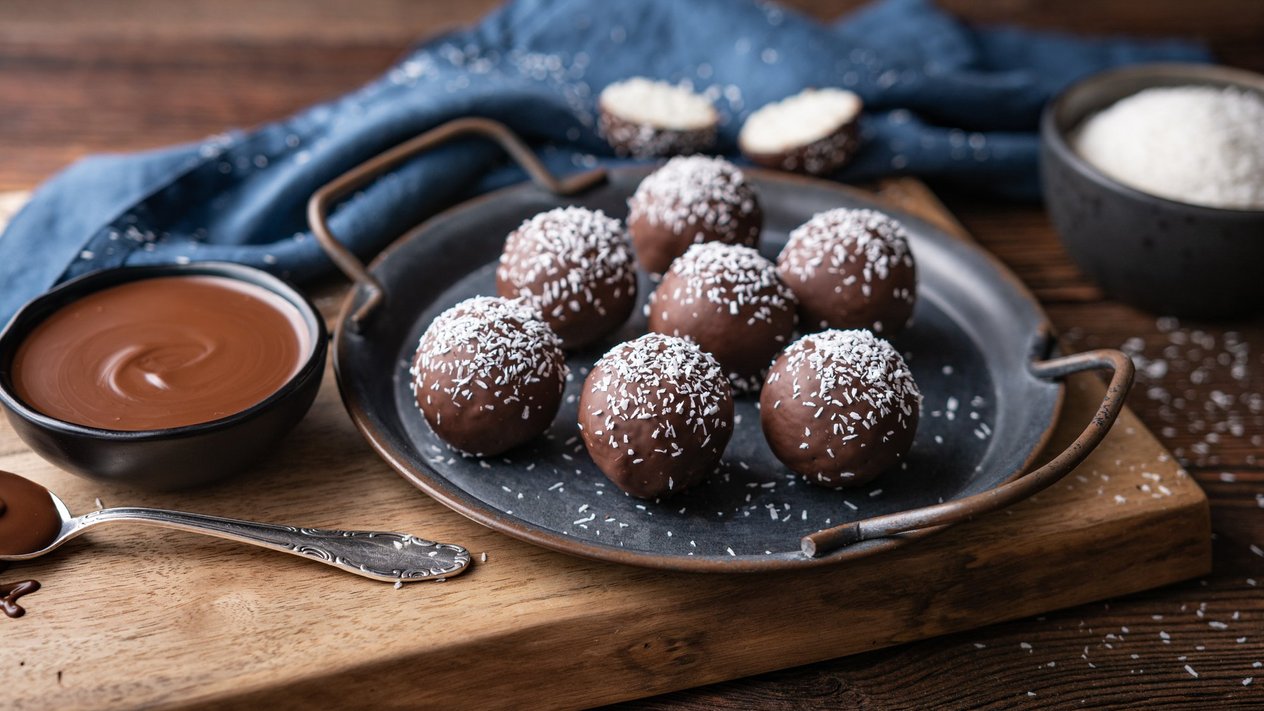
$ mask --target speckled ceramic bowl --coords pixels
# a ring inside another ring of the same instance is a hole
[[[1221,209],[1178,202],[1133,189],[1102,173],[1074,152],[1067,138],[1083,120],[1119,100],[1147,88],[1192,85],[1236,86],[1264,93],[1264,76],[1227,67],[1189,64],[1149,64],[1100,73],[1072,85],[1046,107],[1041,123],[1041,169],[1046,206],[1067,250],[1083,270],[1111,296],[1156,313],[1203,318],[1242,317],[1264,312],[1264,210]]]

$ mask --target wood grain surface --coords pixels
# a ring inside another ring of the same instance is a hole
[[[670,708],[988,708],[1163,704],[1189,708],[1260,705],[1264,655],[1264,603],[1257,584],[1264,574],[1264,325],[1259,321],[1212,324],[1172,322],[1107,300],[1071,264],[1040,208],[940,193],[976,239],[1014,269],[1042,300],[1069,349],[1127,346],[1143,363],[1131,408],[1198,480],[1211,498],[1215,561],[1213,573],[1197,581],[969,632],[638,702],[637,707]],[[378,74],[416,38],[474,19],[489,4],[368,0],[352,3],[282,0],[170,3],[112,0],[97,2],[0,0],[0,189],[28,189],[77,157],[92,152],[148,148],[282,117],[313,101],[331,98]],[[1206,40],[1226,63],[1264,71],[1264,4],[1247,0],[1158,0],[1141,4],[1127,0],[944,0],[968,19],[1109,34],[1177,34]],[[857,3],[801,0],[792,3],[821,18],[834,17]],[[331,445],[361,446],[352,436]],[[347,523],[338,515],[318,523]]]

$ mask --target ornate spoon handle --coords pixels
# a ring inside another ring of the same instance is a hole
[[[391,582],[403,582],[451,577],[464,571],[470,562],[469,552],[461,546],[435,542],[400,533],[371,531],[349,531],[302,528],[157,509],[133,507],[101,509],[76,518],[74,528],[66,533],[63,540],[75,537],[91,526],[109,522],[133,522],[203,534],[255,545],[313,559],[365,577]]]

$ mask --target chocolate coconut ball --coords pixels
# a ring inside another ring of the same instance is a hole
[[[640,77],[635,77],[606,86],[599,98],[599,131],[619,156],[647,157],[694,153],[708,149],[715,143],[718,115],[710,101],[686,87]]]
[[[746,120],[739,135],[739,145],[743,155],[756,164],[771,168],[817,175],[825,175],[835,172],[851,160],[859,148],[859,119],[863,105],[861,98],[853,92],[832,88],[809,89],[780,101],[769,104],[752,113]]]
[[[903,225],[885,214],[873,210],[840,208],[818,214],[792,232],[777,261],[779,275],[794,292],[799,302],[801,324],[804,330],[866,328],[885,335],[897,334],[907,323],[915,306],[917,281],[914,260]]]
[[[657,334],[648,334],[613,348],[596,363],[586,379],[579,403],[579,425],[583,441],[594,462],[620,489],[634,496],[645,498],[665,497],[704,480],[717,466],[733,431],[733,405],[729,384],[716,360],[688,340]]]
[[[497,291],[503,298],[527,297],[539,307],[544,319],[558,336],[564,348],[576,348],[596,341],[616,330],[630,315],[635,305],[637,284],[635,266],[629,241],[620,223],[602,213],[578,207],[567,207],[544,212],[526,221],[508,236],[497,271]]]
[[[760,399],[761,424],[767,441],[778,459],[811,482],[829,487],[862,486],[897,463],[911,448],[918,421],[921,395],[909,369],[893,345],[866,330],[828,330],[800,338],[778,357],[768,374]]]
[[[762,225],[762,212],[755,194],[738,168],[722,158],[699,156],[673,158],[643,180],[629,202],[628,226],[639,263],[651,273],[661,273],[692,244],[716,241],[753,247],[757,245]]]
[[[797,322],[795,296],[778,276],[775,265],[750,247],[712,242],[693,246],[674,262],[650,300],[648,326],[650,331],[689,339],[714,356],[738,392],[756,391],[773,359],[789,342]]]
[[[532,303],[495,297],[477,297],[462,301],[437,317],[422,336],[411,369],[411,387],[420,411],[436,434],[451,447],[474,456],[487,456],[507,451],[545,432],[560,406],[567,373],[565,358],[558,339]]]

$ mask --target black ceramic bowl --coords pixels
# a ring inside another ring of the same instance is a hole
[[[22,307],[0,335],[0,401],[13,428],[34,451],[57,466],[92,480],[163,490],[181,489],[206,484],[234,474],[270,453],[282,438],[306,413],[315,398],[323,375],[328,343],[325,323],[314,307],[303,295],[279,279],[254,268],[229,263],[198,263],[186,265],[131,267],[102,270],[66,282]],[[127,282],[156,276],[212,275],[243,281],[277,294],[295,306],[303,316],[312,339],[312,349],[302,367],[280,390],[248,409],[214,421],[166,429],[145,431],[121,431],[100,429],[64,422],[40,413],[16,397],[12,380],[12,363],[19,345],[34,327],[59,308],[91,292]]]
[[[1192,85],[1233,86],[1264,93],[1264,76],[1221,66],[1186,64],[1152,64],[1123,68],[1091,76],[1069,87],[1046,107],[1041,122],[1041,170],[1046,206],[1066,248],[1082,269],[1111,296],[1156,313],[1205,318],[1227,318],[1264,312],[1264,281],[1259,272],[1264,261],[1264,210],[1221,209],[1178,202],[1133,189],[1102,173],[1075,153],[1067,138],[1085,119],[1119,100],[1147,88]]]

